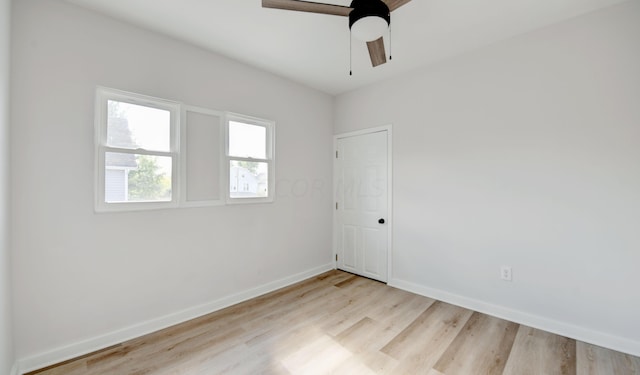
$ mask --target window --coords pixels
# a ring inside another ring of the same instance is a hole
[[[126,205],[126,209],[167,207],[176,204],[177,186],[175,180],[178,156],[177,137],[177,118],[179,107],[176,103],[99,87],[96,101],[97,179],[96,210],[120,210]]]
[[[175,102],[99,87],[96,96],[96,206],[96,211],[122,211],[178,207],[206,206],[230,203],[248,203],[271,202],[274,196],[273,136],[274,122],[180,104]]]
[[[274,123],[268,121],[230,113],[227,117],[227,161],[229,181],[228,195],[227,199],[229,203],[271,202],[274,196],[273,148],[274,138]]]

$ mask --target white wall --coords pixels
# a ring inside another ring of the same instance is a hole
[[[0,0],[0,374],[9,374],[14,363],[11,312],[12,308],[11,299],[10,276],[10,262],[9,185],[9,101],[10,87],[9,83],[10,43],[10,26],[11,0]]]
[[[165,38],[57,0],[22,0],[14,3],[12,116],[14,285],[17,355],[26,367],[34,367],[140,330],[127,328],[186,309],[201,311],[212,301],[233,301],[237,294],[288,281],[331,267],[331,193],[332,97],[171,39]],[[93,210],[93,103],[96,84],[206,107],[276,120],[276,180],[278,187],[276,203],[114,214],[95,214]]]
[[[640,2],[632,1],[518,37],[398,78],[337,97],[335,101],[335,134],[392,123],[394,127],[394,227],[392,284],[533,325],[640,355],[640,250],[640,24]],[[500,265],[513,266],[513,283],[499,281]]]

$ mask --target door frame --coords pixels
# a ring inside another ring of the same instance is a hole
[[[336,163],[337,144],[339,139],[366,135],[374,133],[383,132],[387,132],[387,227],[387,279],[385,283],[392,279],[392,255],[393,251],[392,247],[393,241],[392,235],[394,222],[392,205],[393,199],[393,193],[392,189],[393,181],[393,168],[392,157],[393,153],[392,146],[392,132],[393,124],[347,132],[334,135],[333,144],[333,211],[332,218],[333,222],[332,237],[333,253],[332,257],[334,265],[334,269],[337,269],[337,240],[338,242],[337,211],[336,207],[338,183]]]

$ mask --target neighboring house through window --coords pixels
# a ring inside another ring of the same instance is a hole
[[[229,203],[267,202],[273,201],[274,194],[273,189],[274,167],[273,169],[274,147],[273,122],[240,115],[233,114],[227,116],[227,129],[228,139],[227,156],[229,171]]]
[[[177,202],[173,193],[175,182],[173,178],[177,163],[178,152],[176,131],[179,107],[176,103],[134,94],[100,88],[97,93],[96,118],[97,159],[98,165],[97,178],[98,182],[96,207],[99,211],[173,206]]]

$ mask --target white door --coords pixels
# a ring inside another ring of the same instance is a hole
[[[335,192],[336,196],[335,237],[338,268],[350,272],[385,282],[387,278],[389,226],[388,207],[388,131],[384,130],[361,135],[338,137],[336,142],[337,148],[335,168]]]

